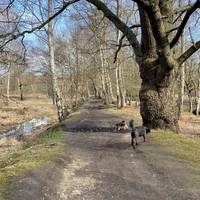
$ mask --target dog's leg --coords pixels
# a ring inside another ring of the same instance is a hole
[[[134,150],[136,147],[135,142],[135,138],[132,138],[132,146]]]
[[[135,139],[135,144],[138,145],[138,134],[136,134]]]
[[[118,123],[115,127],[117,132],[120,130]]]
[[[143,140],[144,138],[143,142],[147,141],[146,140],[146,131],[143,136]]]
[[[133,148],[135,149],[137,144],[136,137],[134,137],[134,143]]]

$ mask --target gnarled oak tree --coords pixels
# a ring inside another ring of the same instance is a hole
[[[151,128],[168,128],[172,130],[177,130],[178,126],[179,108],[177,104],[177,97],[173,93],[173,88],[175,79],[174,72],[176,70],[195,52],[200,48],[200,40],[195,43],[180,56],[178,58],[174,50],[175,46],[179,40],[184,29],[189,19],[193,12],[200,8],[200,0],[197,1],[186,9],[185,10],[185,15],[179,27],[175,29],[173,21],[173,5],[174,1],[170,0],[132,0],[138,5],[141,27],[141,42],[139,42],[137,37],[131,29],[109,9],[106,4],[99,0],[87,0],[103,12],[106,17],[113,22],[118,29],[122,31],[129,41],[133,49],[136,56],[136,61],[138,62],[140,69],[140,75],[142,79],[142,83],[139,96],[140,98],[141,105],[140,109],[144,125],[145,125]],[[175,34],[173,34],[173,30],[177,30]]]

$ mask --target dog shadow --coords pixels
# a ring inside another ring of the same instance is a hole
[[[97,132],[104,133],[130,133],[130,130],[126,129],[128,130],[119,130],[119,131],[117,130],[113,127],[104,127],[90,126],[86,127],[88,126],[72,127],[68,127],[64,126],[63,128],[62,126],[63,131],[75,133],[76,132],[91,133],[99,133]]]

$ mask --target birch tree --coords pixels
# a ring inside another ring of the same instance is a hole
[[[58,84],[56,70],[55,64],[54,49],[54,45],[53,28],[53,23],[51,20],[48,24],[48,38],[49,56],[49,63],[51,71],[52,83],[53,88],[53,92],[55,99],[55,101],[57,109],[58,117],[59,121],[65,120],[64,119],[64,109],[62,101],[62,99],[60,91]],[[48,17],[50,18],[52,15],[52,0],[48,0]]]

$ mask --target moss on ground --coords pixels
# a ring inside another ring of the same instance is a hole
[[[59,126],[50,129],[43,134],[41,136],[30,141],[24,142],[24,143],[21,149],[16,152],[9,155],[9,158],[4,161],[1,161],[0,170],[0,198],[1,200],[5,199],[4,195],[5,195],[6,186],[11,178],[22,175],[26,172],[30,170],[34,169],[43,165],[44,163],[58,155],[62,154],[64,147],[63,141],[64,139],[64,135]]]
[[[198,172],[200,172],[200,142],[199,140],[195,140],[186,136],[177,134],[172,132],[159,130],[153,130],[149,137],[149,138],[153,144],[154,143],[161,145],[168,154],[172,156],[178,160],[185,163],[193,169]]]

